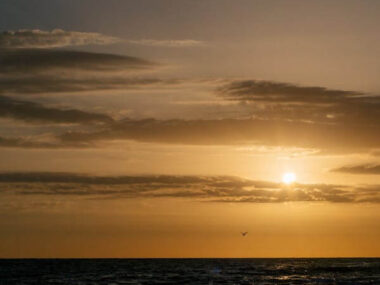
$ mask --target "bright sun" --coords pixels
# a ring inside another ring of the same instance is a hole
[[[283,174],[282,179],[283,183],[288,184],[290,184],[296,181],[296,177],[295,173],[289,172]]]

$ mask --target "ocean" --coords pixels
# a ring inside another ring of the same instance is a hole
[[[380,284],[380,258],[368,259],[364,258],[314,259],[305,258],[297,259],[288,258],[284,259],[277,259],[0,259],[0,284],[121,284],[250,284]]]

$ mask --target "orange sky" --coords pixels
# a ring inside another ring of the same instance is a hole
[[[379,52],[379,1],[245,1],[216,0],[198,1],[111,1],[95,2],[83,1],[69,4],[55,1],[37,3],[2,1],[0,8],[0,257],[317,257],[380,256],[380,213],[380,148],[379,121],[380,117]],[[282,180],[284,173],[296,174],[297,180],[287,186]]]

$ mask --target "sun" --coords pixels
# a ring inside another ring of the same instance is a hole
[[[296,180],[296,174],[292,172],[287,172],[283,174],[282,179],[283,183],[287,184],[291,184],[295,182]]]

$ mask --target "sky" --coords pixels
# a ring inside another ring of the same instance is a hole
[[[380,257],[380,131],[380,70],[379,49],[380,1],[364,1],[180,0],[99,1],[45,0],[2,0],[0,7],[0,257],[368,257]]]

